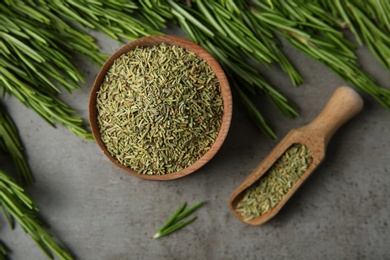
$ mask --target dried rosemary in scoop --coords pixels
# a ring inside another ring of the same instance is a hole
[[[194,163],[210,149],[218,134],[221,125],[223,110],[223,102],[218,80],[208,64],[193,53],[177,46],[162,44],[151,47],[139,47],[117,58],[106,74],[105,79],[98,92],[97,98],[98,124],[102,140],[110,154],[120,163],[141,174],[160,175],[179,171]]]
[[[281,156],[262,177],[246,190],[241,201],[237,205],[236,211],[242,215],[246,221],[262,215],[277,205],[290,190],[312,163],[313,159],[311,151],[304,144],[294,144],[285,151]]]

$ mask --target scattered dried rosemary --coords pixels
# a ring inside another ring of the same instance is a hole
[[[110,153],[122,164],[141,174],[160,175],[179,171],[192,164],[208,151],[216,139],[221,125],[223,110],[223,103],[218,80],[208,64],[193,53],[180,47],[162,44],[151,47],[137,48],[117,58],[107,73],[104,82],[100,87],[97,98],[98,122],[102,140]]]
[[[294,144],[284,152],[284,153],[261,178],[245,191],[243,198],[238,204],[236,210],[239,213],[244,217],[246,221],[262,215],[277,205],[289,191],[296,182],[309,167],[313,161],[311,152],[304,144]]]

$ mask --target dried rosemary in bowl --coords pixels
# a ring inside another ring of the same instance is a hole
[[[279,203],[311,165],[313,161],[312,153],[304,144],[292,144],[281,156],[261,178],[248,188],[245,191],[242,199],[238,202],[236,211],[244,217],[245,221],[247,221],[264,214],[273,208]]]
[[[120,163],[141,174],[154,175],[161,175],[179,171],[194,163],[210,149],[217,137],[221,125],[223,112],[223,102],[219,82],[209,65],[195,54],[180,47],[163,44],[149,47],[138,47],[118,57],[107,72],[104,80],[97,94],[97,115],[99,130],[102,140],[110,154]]]

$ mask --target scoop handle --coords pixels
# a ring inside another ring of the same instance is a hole
[[[322,111],[312,122],[305,126],[300,129],[304,131],[316,132],[316,134],[321,135],[325,140],[325,144],[329,144],[328,143],[335,132],[345,123],[361,111],[364,103],[362,98],[356,91],[349,87],[343,86],[337,88]]]

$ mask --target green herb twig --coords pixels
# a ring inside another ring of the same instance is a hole
[[[298,9],[296,4],[293,8],[288,8],[284,1],[274,1],[274,4],[278,4],[279,9],[275,10],[262,3],[261,1],[255,0],[256,7],[252,9],[254,15],[258,19],[264,22],[270,26],[294,46],[307,55],[325,65],[333,71],[343,79],[351,83],[358,88],[371,96],[385,108],[390,109],[390,90],[378,86],[373,78],[367,73],[361,69],[354,53],[354,45],[343,38],[341,34],[329,25],[316,18],[314,11],[316,8],[309,4],[300,4]]]
[[[91,29],[95,29],[103,33],[116,40],[120,41],[124,38],[130,40],[134,40],[138,38],[155,34],[160,34],[161,32],[154,30],[146,24],[132,17],[130,14],[134,12],[139,6],[132,1],[98,1],[78,0],[77,2],[72,0],[63,0],[59,1],[48,1],[49,6],[52,11],[60,15],[75,21],[81,25]]]
[[[72,257],[68,251],[53,238],[45,228],[47,226],[38,214],[38,208],[26,194],[24,190],[17,184],[4,172],[0,170],[0,206],[5,214],[12,228],[14,225],[14,220],[16,220],[20,225],[32,238],[45,253],[49,258],[53,259],[53,253],[60,259],[72,259]]]
[[[234,83],[232,84],[233,88],[233,93],[236,93],[240,99],[241,104],[242,104],[248,113],[252,120],[263,133],[267,136],[273,139],[276,139],[276,136],[272,128],[268,125],[263,116],[252,101],[250,99],[248,95],[239,87],[238,88],[238,83],[233,79],[229,79]]]
[[[156,234],[154,234],[152,238],[155,239],[162,237],[171,233],[187,225],[195,220],[196,218],[195,216],[187,220],[183,221],[180,221],[183,219],[187,216],[194,212],[196,210],[203,205],[203,202],[199,202],[191,207],[189,209],[185,210],[187,204],[185,203],[181,204],[180,206],[173,214],[163,226],[158,230]]]
[[[71,132],[84,138],[92,140],[92,135],[85,129],[85,125],[79,117],[75,116],[75,111],[71,109],[54,94],[61,92],[57,84],[60,84],[69,91],[79,87],[79,83],[82,79],[82,75],[71,62],[69,52],[74,48],[80,49],[80,39],[83,35],[80,31],[73,29],[64,22],[60,23],[47,9],[40,5],[31,7],[27,4],[21,8],[0,4],[1,13],[8,14],[0,17],[1,24],[0,33],[0,89],[12,95],[27,107],[31,108],[53,126],[58,122],[68,128]],[[66,38],[73,34],[72,38],[61,41],[72,42],[68,48],[59,45],[58,30],[50,27],[45,23],[52,23],[65,30],[61,34]],[[95,54],[95,62],[98,57],[102,60],[97,48],[93,49],[89,41],[90,37],[85,37],[83,48],[91,50]],[[34,12],[30,10],[38,10],[42,11],[39,16],[33,16]]]
[[[23,9],[12,8],[11,6],[0,5],[0,11],[6,15],[0,17],[0,21],[3,26],[0,30],[0,37],[3,41],[0,47],[0,57],[5,67],[13,68],[14,74],[30,81],[32,86],[36,86],[38,91],[53,92],[61,92],[54,80],[58,81],[63,87],[69,91],[79,88],[78,81],[82,79],[82,75],[71,62],[69,54],[57,47],[55,42],[53,41],[52,32],[46,25],[34,20],[30,20],[23,16],[24,14]],[[50,20],[51,17],[44,16]]]
[[[20,182],[28,185],[33,182],[33,177],[31,173],[24,154],[24,149],[21,142],[17,129],[14,123],[0,102],[0,146],[3,150],[9,154],[13,162],[17,169]]]
[[[166,28],[169,20],[173,20],[174,18],[173,14],[168,5],[165,4],[164,1],[156,0],[149,0],[147,1],[138,1],[139,3],[139,7],[138,11],[146,20],[151,26],[157,30],[161,29],[162,28]]]
[[[241,49],[246,59],[251,59],[256,62],[265,65],[270,69],[269,63],[274,62],[280,65],[283,70],[288,74],[294,85],[302,83],[302,78],[288,59],[280,49],[280,43],[271,30],[255,19],[249,9],[248,5],[243,1],[231,1],[227,2],[223,0],[217,1],[212,1],[196,0],[199,11],[205,15],[210,21],[210,25],[221,34],[224,36],[224,42],[226,37],[231,39],[231,45],[236,45]]]
[[[17,98],[20,102],[26,106],[35,110],[47,122],[53,126],[57,122],[69,129],[73,133],[88,140],[93,140],[92,134],[84,128],[85,125],[80,117],[75,116],[76,111],[72,109],[58,98],[56,96],[42,93],[32,88],[28,82],[15,76],[12,71],[0,65],[0,86],[3,90]]]
[[[339,1],[318,1],[317,5],[321,5],[328,14],[331,13],[337,19],[344,21],[343,27],[347,26],[354,35],[359,45],[366,45],[379,62],[390,71],[390,19],[389,15],[390,9],[390,2],[386,0],[368,1]]]
[[[7,248],[0,239],[0,260],[5,260],[8,253],[8,249]]]

